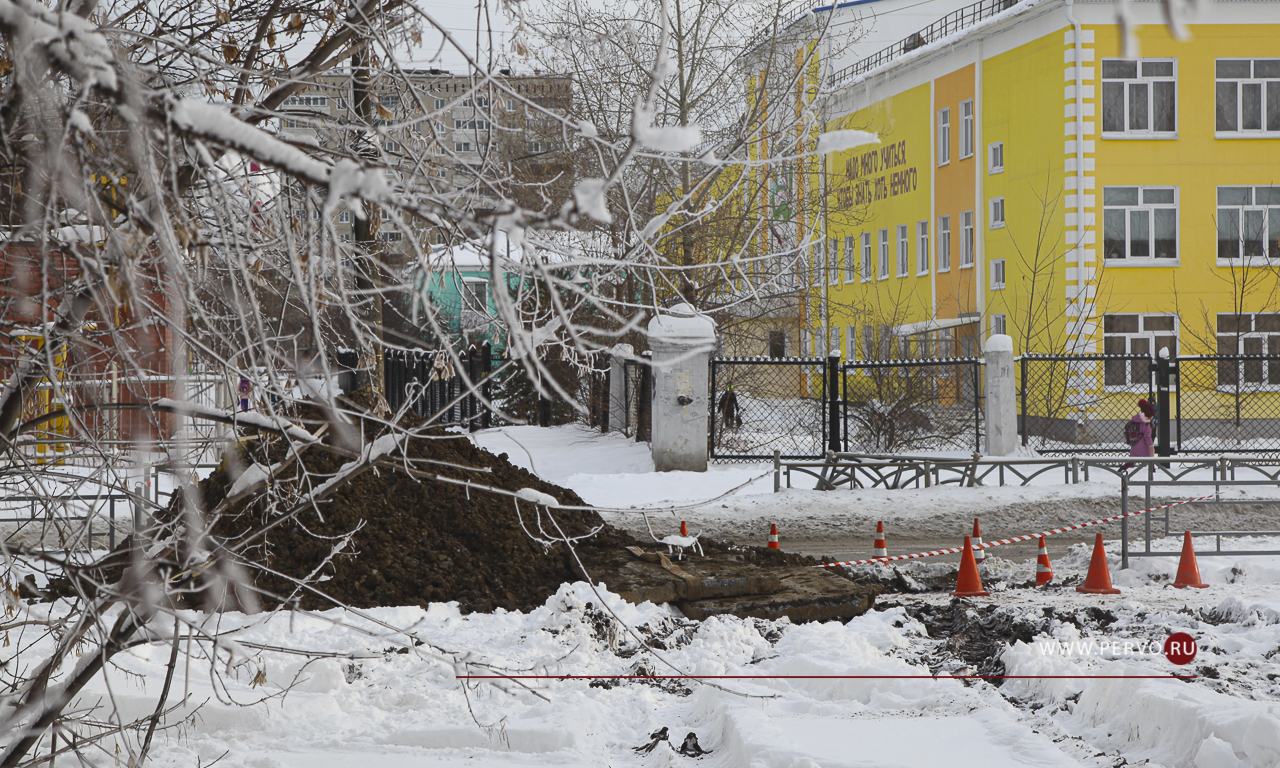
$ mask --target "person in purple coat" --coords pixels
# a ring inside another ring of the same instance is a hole
[[[1125,432],[1126,440],[1130,446],[1130,457],[1150,457],[1155,455],[1151,423],[1156,414],[1155,408],[1145,399],[1138,399],[1139,412],[1134,415],[1126,425]],[[1134,464],[1125,464],[1126,469]]]

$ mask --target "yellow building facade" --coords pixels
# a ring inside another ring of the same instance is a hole
[[[1280,260],[1280,3],[1205,3],[1187,41],[1172,40],[1154,5],[1134,5],[1140,57],[1124,59],[1113,3],[1046,2],[1013,7],[851,77],[831,72],[822,130],[859,129],[878,132],[882,143],[823,155],[828,212],[814,213],[801,226],[811,246],[806,321],[810,347],[818,353],[837,341],[846,357],[873,358],[908,349],[956,354],[980,352],[980,340],[996,330],[1010,334],[1019,353],[1154,353],[1159,345],[1183,352],[1213,354],[1227,328],[1245,324],[1259,338],[1232,351],[1280,353],[1280,337],[1265,338],[1273,320],[1251,316],[1276,308],[1275,276]]]

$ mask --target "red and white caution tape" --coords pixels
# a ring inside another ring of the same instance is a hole
[[[980,545],[974,545],[974,549],[987,549],[998,546],[1022,542],[1089,527],[1180,505],[1202,501],[1213,498],[1214,494],[1178,501],[1146,509],[1037,533],[990,541]],[[822,564],[814,567],[829,567],[891,562],[901,560],[915,559],[959,553],[963,551],[963,546],[933,551]]]

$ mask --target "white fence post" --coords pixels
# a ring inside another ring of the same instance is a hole
[[[986,454],[993,456],[1007,456],[1016,453],[1019,440],[1017,425],[1017,396],[1013,356],[1012,339],[1009,335],[995,334],[987,340],[984,348],[985,380]]]

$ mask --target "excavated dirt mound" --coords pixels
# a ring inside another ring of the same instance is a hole
[[[403,472],[378,467],[346,482],[316,509],[307,509],[241,549],[247,559],[298,579],[319,570],[323,582],[315,585],[333,598],[356,607],[415,605],[457,600],[462,611],[529,610],[542,604],[563,583],[583,579],[583,572],[566,545],[539,543],[538,512],[533,504],[521,501],[522,525],[511,497],[448,483],[413,478]],[[410,442],[407,457],[448,464],[417,464],[418,469],[513,492],[527,487],[554,497],[563,505],[586,506],[574,492],[551,484],[474,445],[466,436],[436,431]],[[616,592],[634,588],[618,564],[632,557],[626,546],[656,547],[604,522],[594,510],[542,510],[543,539],[556,535],[554,523],[570,538],[599,531],[574,546],[592,581],[604,581]],[[254,463],[268,466],[285,458],[280,440],[252,440],[200,485],[203,509],[215,509],[243,468]],[[761,548],[739,547],[703,540],[709,566],[716,563],[736,573],[744,568],[780,571],[815,564],[813,558]],[[280,514],[259,501],[234,508],[215,522],[213,532],[233,546]],[[294,596],[303,608],[332,608],[332,603],[311,591],[298,592],[290,581],[258,570],[255,585],[277,596]],[[301,455],[314,484],[334,475],[349,459],[314,446]],[[352,543],[326,564],[334,545],[349,535]],[[313,429],[322,423],[318,415],[302,424]],[[281,473],[285,482],[297,472],[291,470]]]

